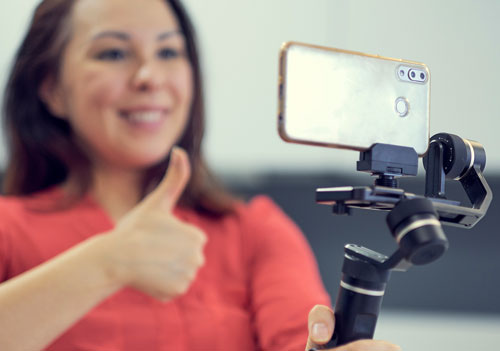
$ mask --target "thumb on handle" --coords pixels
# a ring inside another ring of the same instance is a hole
[[[317,305],[312,308],[309,314],[308,320],[309,336],[307,344],[306,350],[314,350],[321,349],[321,345],[326,345],[331,338],[334,330],[335,320],[334,313],[329,307],[321,305]]]

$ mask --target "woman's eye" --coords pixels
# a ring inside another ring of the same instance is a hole
[[[180,54],[177,50],[169,48],[164,48],[159,51],[158,56],[163,59],[169,59],[178,57]]]
[[[113,61],[117,61],[122,60],[127,57],[127,52],[123,50],[119,49],[109,49],[102,51],[96,55],[96,58],[100,60]]]

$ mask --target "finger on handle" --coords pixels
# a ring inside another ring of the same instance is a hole
[[[401,351],[400,347],[394,344],[390,343],[386,341],[378,340],[360,340],[342,346],[331,349],[324,350],[326,351]],[[321,351],[321,348],[317,349]]]

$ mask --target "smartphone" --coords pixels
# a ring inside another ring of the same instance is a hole
[[[411,147],[421,156],[425,155],[429,142],[430,71],[425,64],[344,50],[294,42],[283,43],[280,53],[278,130],[281,138],[288,142],[362,151],[369,149],[374,143],[380,143]]]

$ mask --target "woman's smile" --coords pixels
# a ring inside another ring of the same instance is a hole
[[[129,123],[131,127],[136,129],[140,131],[149,132],[153,132],[157,130],[163,126],[165,121],[169,118],[170,112],[168,108],[157,107],[151,106],[136,107],[125,109],[119,111],[119,116],[125,120]]]

